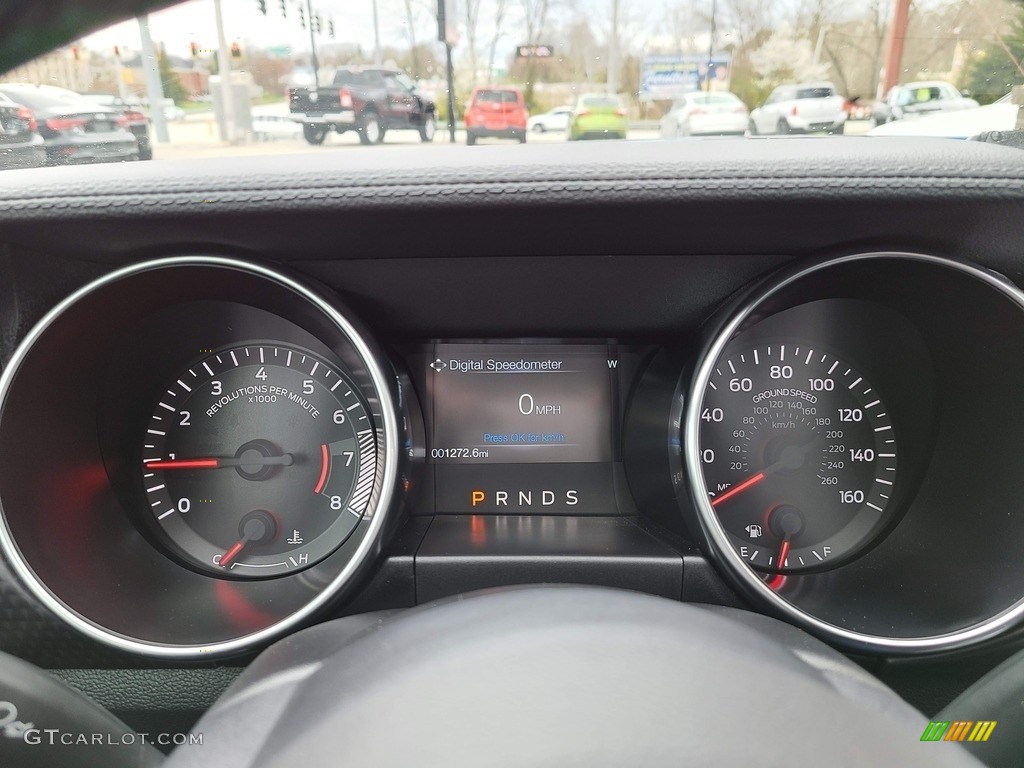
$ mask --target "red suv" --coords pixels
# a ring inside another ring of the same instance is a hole
[[[495,137],[515,139],[522,143],[526,143],[528,112],[522,92],[516,87],[485,87],[474,89],[464,116],[467,138],[467,145],[474,145],[479,137]]]

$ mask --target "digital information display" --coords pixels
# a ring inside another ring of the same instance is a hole
[[[618,363],[615,345],[478,343],[438,343],[433,346],[426,374],[428,397],[428,458],[435,466],[435,499],[438,512],[561,513],[615,513],[612,489],[613,429],[617,411]]]

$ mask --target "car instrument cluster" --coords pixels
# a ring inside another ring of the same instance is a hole
[[[356,318],[330,290],[276,268],[229,258],[190,256],[146,262],[109,274],[59,304],[27,335],[0,379],[0,546],[15,573],[48,608],[85,634],[126,651],[176,658],[237,652],[276,638],[352,595],[407,518],[470,516],[487,520],[641,518],[698,546],[732,587],[753,603],[846,648],[903,653],[962,647],[1012,627],[1024,612],[1024,474],[1018,470],[1024,410],[1013,407],[1024,384],[1024,295],[1008,280],[971,264],[918,254],[872,253],[823,260],[767,276],[678,339],[407,339],[384,346],[374,340],[372,317]]]

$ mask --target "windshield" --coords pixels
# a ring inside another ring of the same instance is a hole
[[[17,102],[39,111],[67,108],[81,95],[114,109],[141,109],[148,121],[135,127],[137,151],[105,161],[158,160],[365,150],[375,144],[412,145],[420,152],[445,144],[499,144],[514,152],[517,144],[596,140],[653,141],[715,135],[734,141],[796,134],[836,141],[863,135],[945,136],[957,140],[983,132],[1014,129],[1013,107],[974,113],[1024,85],[1024,1],[1005,0],[920,0],[901,13],[908,0],[809,0],[371,0],[362,4],[329,0],[187,0],[176,5],[99,29],[0,75],[0,88]],[[621,114],[617,123],[581,122],[580,111]],[[702,107],[715,114],[680,123],[679,108]],[[541,117],[562,110],[566,116],[554,122]],[[486,105],[486,113],[474,114],[475,104]]]
[[[604,108],[615,109],[620,107],[620,103],[619,99],[613,96],[608,96],[596,95],[582,97],[580,101],[581,106],[589,108]]]
[[[517,92],[509,90],[484,90],[476,93],[475,100],[479,102],[506,103],[517,103]]]
[[[804,88],[797,90],[796,99],[823,99],[831,97],[835,94],[834,89],[830,87],[816,87],[812,88]]]

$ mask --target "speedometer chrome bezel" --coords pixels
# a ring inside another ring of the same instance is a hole
[[[329,582],[308,588],[310,598],[280,619],[258,630],[207,643],[175,643],[136,638],[102,625],[71,607],[40,578],[22,551],[0,501],[0,552],[23,586],[53,614],[88,637],[119,650],[164,659],[208,659],[251,651],[295,629],[351,586],[357,577],[366,571],[379,552],[398,483],[400,455],[397,378],[386,370],[385,357],[360,327],[347,317],[330,297],[313,286],[282,271],[257,263],[224,256],[190,255],[157,259],[118,269],[82,287],[53,307],[20,343],[0,376],[0,416],[8,404],[16,378],[40,340],[74,307],[97,292],[119,283],[154,271],[180,268],[219,269],[244,273],[305,302],[343,338],[362,365],[374,399],[377,418],[378,463],[377,478],[371,500],[363,517],[364,531],[345,562]]]
[[[710,327],[685,393],[683,429],[683,460],[690,498],[712,558],[746,594],[778,615],[829,641],[855,650],[904,654],[922,653],[956,649],[996,636],[1020,620],[1024,613],[1024,597],[1005,609],[972,625],[946,633],[915,637],[901,637],[857,632],[820,619],[785,599],[763,580],[737,553],[711,504],[700,461],[700,414],[705,392],[717,364],[732,339],[745,328],[767,315],[764,306],[800,281],[837,266],[872,260],[902,260],[956,271],[1001,293],[1019,309],[1024,311],[1024,292],[1001,275],[969,263],[950,258],[910,252],[885,251],[846,255],[786,269],[754,287],[734,301]]]

